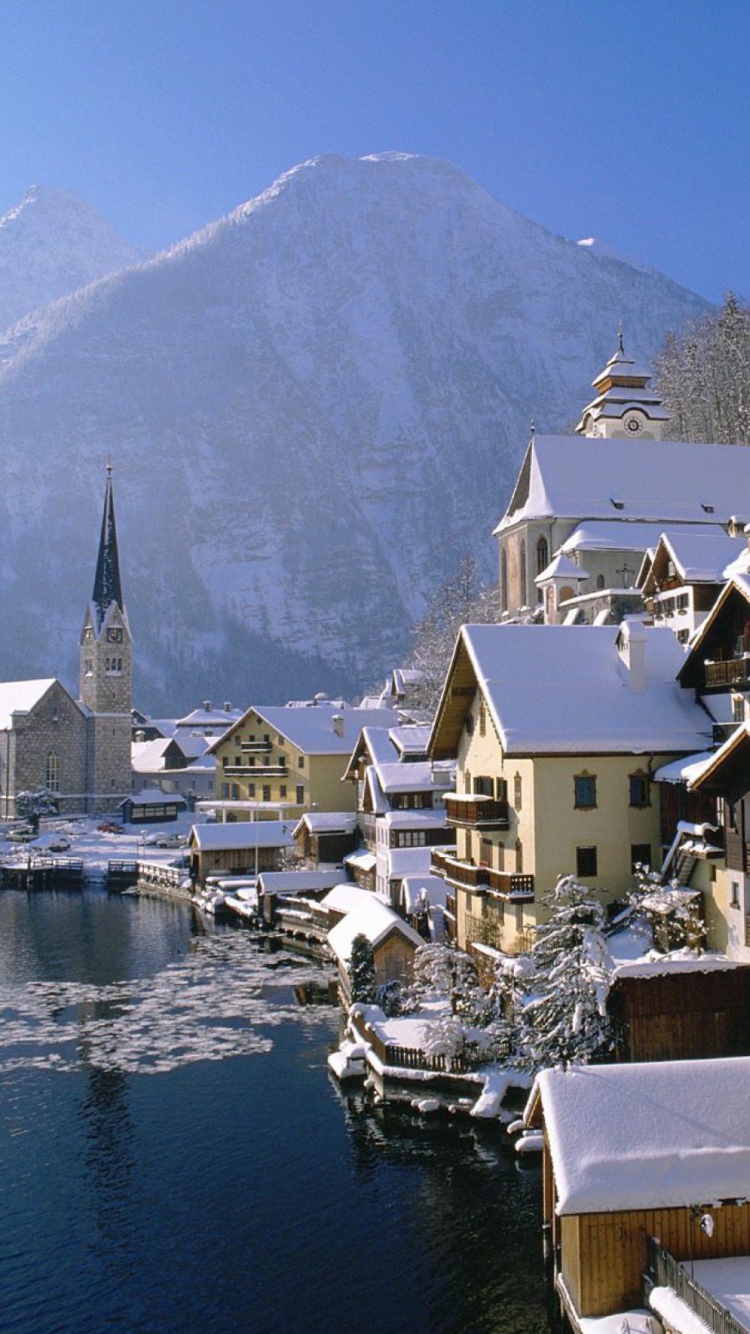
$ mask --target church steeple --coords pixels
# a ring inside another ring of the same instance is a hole
[[[92,601],[98,612],[98,623],[95,630],[98,634],[112,602],[116,603],[120,610],[124,610],[119,565],[112,483],[112,466],[108,462],[104,508]]]
[[[617,349],[604,368],[594,379],[593,384],[598,396],[586,406],[576,430],[580,435],[610,438],[640,438],[648,440],[659,440],[669,417],[656,393],[648,387],[652,377],[650,371],[637,365],[625,351],[622,327],[620,322]]]

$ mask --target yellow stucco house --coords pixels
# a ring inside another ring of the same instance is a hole
[[[446,878],[456,941],[462,949],[474,940],[513,953],[528,949],[545,910],[543,899],[561,874],[575,874],[584,884],[603,888],[605,901],[616,901],[632,887],[635,862],[661,865],[659,811],[651,780],[656,767],[703,746],[712,724],[691,690],[681,689],[674,679],[684,659],[673,632],[632,619],[619,626],[479,625],[461,627],[428,745],[432,759],[457,758],[456,792],[445,797],[449,822],[456,828],[456,855],[435,850],[432,869]]]
[[[354,811],[356,794],[351,784],[342,782],[349,757],[364,726],[391,728],[399,721],[396,713],[388,709],[361,709],[315,701],[308,705],[250,707],[208,750],[216,759],[215,804],[225,819],[298,818],[311,809],[323,811]]]

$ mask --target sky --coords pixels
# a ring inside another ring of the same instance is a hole
[[[505,205],[574,241],[591,235],[621,255],[649,264],[717,303],[729,289],[750,300],[750,77],[750,0],[373,0],[0,0],[0,213],[17,204],[32,184],[64,186],[90,202],[128,241],[156,250],[171,244],[251,198],[295,164],[330,151],[354,157],[393,149],[444,158],[458,165]]]

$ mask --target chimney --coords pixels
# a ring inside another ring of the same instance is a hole
[[[621,659],[628,670],[629,685],[632,693],[644,693],[646,686],[646,653],[648,630],[641,620],[636,616],[624,618],[618,638]]]
[[[334,733],[339,737],[343,737],[344,729],[344,720],[342,714],[334,714],[332,718],[332,724]]]
[[[232,707],[231,702],[225,701],[223,705],[223,711],[227,713],[231,713]]]
[[[203,705],[204,711],[208,713],[212,708],[212,704],[210,700],[204,700]]]

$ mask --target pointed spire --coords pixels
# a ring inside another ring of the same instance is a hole
[[[98,611],[98,630],[112,602],[123,608],[112,487],[112,464],[108,462],[106,468],[107,474],[104,509],[92,600]]]

